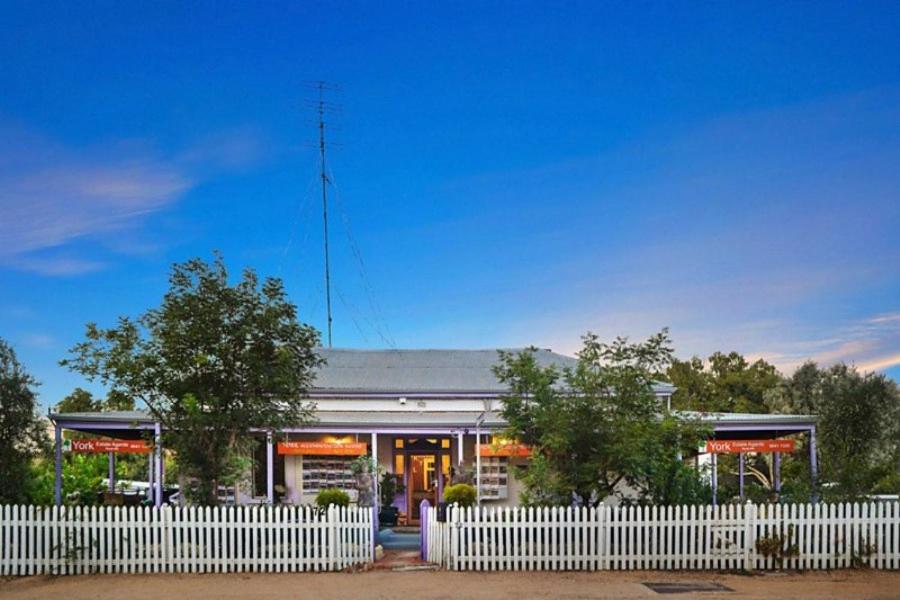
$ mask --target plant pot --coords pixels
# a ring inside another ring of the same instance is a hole
[[[399,509],[393,506],[387,506],[381,508],[378,516],[380,525],[383,527],[392,526],[396,526],[398,521]]]

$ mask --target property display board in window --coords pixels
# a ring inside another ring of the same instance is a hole
[[[481,469],[480,476],[481,496],[483,500],[504,499],[508,498],[508,482],[509,458],[505,456],[481,457]]]
[[[351,491],[356,491],[356,481],[350,469],[350,464],[355,458],[351,456],[328,456],[302,455],[302,479],[303,493],[310,494],[317,494],[321,489],[336,488]]]

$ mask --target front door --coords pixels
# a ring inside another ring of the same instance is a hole
[[[432,454],[410,454],[409,459],[408,496],[408,503],[411,523],[416,523],[420,522],[420,502],[426,498],[434,506],[437,501],[437,456]]]

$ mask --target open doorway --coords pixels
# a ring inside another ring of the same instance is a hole
[[[410,520],[414,523],[420,523],[420,501],[427,499],[433,506],[437,501],[438,484],[436,471],[437,455],[413,454],[409,456],[409,468],[408,505],[410,509]]]
[[[407,513],[407,524],[417,526],[420,522],[420,502],[426,499],[434,506],[439,500],[444,486],[449,480],[451,460],[451,439],[447,437],[436,437],[432,438],[396,438],[394,445],[395,472],[404,474],[406,491],[404,500]]]

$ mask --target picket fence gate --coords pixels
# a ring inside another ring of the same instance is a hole
[[[5,505],[0,508],[0,575],[185,572],[189,573],[333,571],[373,561],[373,513],[371,508],[330,506],[327,510],[293,506],[185,507],[76,507]]]
[[[900,502],[824,504],[608,507],[518,507],[448,508],[446,522],[437,522],[437,508],[427,508],[422,552],[427,560],[453,570],[622,570],[645,569],[672,570],[813,570],[866,566],[878,569],[900,569]]]

